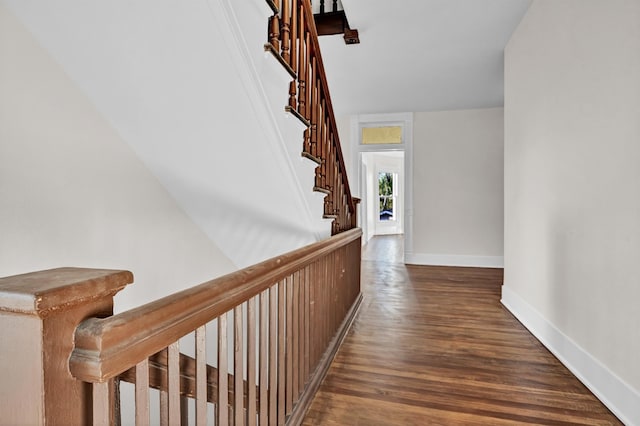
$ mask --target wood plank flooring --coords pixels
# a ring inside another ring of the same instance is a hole
[[[360,313],[337,355],[304,421],[306,425],[497,425],[512,424],[573,425],[617,425],[622,424],[499,303],[502,269],[408,266],[402,264],[401,237],[375,237],[364,249],[362,264],[364,301]]]

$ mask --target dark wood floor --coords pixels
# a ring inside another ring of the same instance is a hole
[[[362,264],[364,301],[360,313],[342,346],[304,421],[305,425],[497,425],[504,424],[583,425],[613,425],[622,424],[499,303],[502,269],[407,266],[402,264],[401,237],[375,237],[364,249]]]

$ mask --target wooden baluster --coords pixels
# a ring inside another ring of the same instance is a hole
[[[335,202],[334,203],[334,209],[340,218],[339,214],[341,210],[342,196],[342,187],[339,173],[338,164],[336,160],[335,151],[335,144],[333,150],[334,154],[332,160],[333,177],[332,175],[333,182],[333,189],[336,194],[334,198]]]
[[[312,78],[310,79],[311,83],[311,101],[310,105],[312,114],[311,119],[312,126],[310,130],[310,154],[316,158],[318,157],[317,152],[319,120],[318,109],[319,104],[318,99],[318,82],[316,72],[316,67],[317,65],[315,55],[311,62],[311,70]]]
[[[270,305],[269,314],[270,318],[269,325],[269,407],[269,424],[277,424],[277,410],[278,388],[278,371],[277,367],[279,334],[278,333],[278,301],[277,296],[278,287],[275,285],[270,288]]]
[[[327,146],[327,185],[330,192],[330,214],[335,214],[335,183],[334,164],[335,166],[334,157],[334,150],[333,141],[334,135],[332,130],[329,131]],[[329,124],[328,127],[330,129]]]
[[[338,191],[338,196],[339,194],[338,201],[336,206],[340,212],[344,212],[344,202],[343,198],[344,192],[344,187],[342,179],[342,174],[340,170],[339,163],[335,157],[334,160],[334,167],[335,181],[335,185]],[[335,150],[337,148],[334,148],[334,152]]]
[[[289,36],[290,38],[290,61],[289,63],[295,74],[297,74],[299,61],[298,48],[298,0],[291,0],[291,20]]]
[[[293,316],[292,320],[293,326],[293,333],[292,340],[293,352],[292,356],[293,360],[293,381],[292,396],[294,404],[298,400],[299,392],[299,382],[300,364],[299,360],[300,354],[300,323],[301,325],[300,316],[300,290],[301,282],[300,271],[296,271],[294,275],[293,300]]]
[[[322,96],[320,104],[321,130],[319,144],[319,157],[323,160],[320,168],[320,187],[326,190],[326,140],[327,134],[326,119],[325,100]]]
[[[312,274],[312,265],[308,265],[305,269],[305,281],[304,286],[305,290],[304,295],[304,379],[305,383],[309,380],[310,370],[309,363],[310,365],[310,325],[311,321],[310,308],[310,303],[311,297],[310,297]]]
[[[337,12],[338,10],[337,0],[333,0],[333,5],[332,10],[333,12]]]
[[[268,391],[269,339],[269,298],[269,288],[260,294],[260,334],[259,343],[260,347],[259,354],[260,359],[259,374],[259,425],[268,425],[268,410],[269,406],[268,397]]]
[[[339,295],[338,283],[337,260],[337,254],[333,252],[330,256],[331,280],[331,295],[332,297],[330,302],[331,310],[331,331],[330,333],[331,339],[335,333],[337,329],[337,315],[340,309],[339,304],[340,300]]]
[[[333,201],[333,209],[338,219],[339,224],[342,223],[342,218],[340,215],[340,204],[342,201],[342,185],[339,184],[338,166],[336,163],[336,159],[334,154],[331,159],[332,160],[331,165],[332,170],[332,174],[331,178],[333,182],[333,190],[334,194]],[[335,151],[335,144],[334,146],[334,153]]]
[[[294,276],[292,275],[287,279],[286,286],[286,356],[286,383],[285,398],[286,416],[291,412],[293,405],[293,397],[292,393],[293,387],[293,319],[293,296]]]
[[[299,60],[297,45],[298,36],[297,31],[297,4],[298,0],[291,0],[291,9],[290,26],[288,35],[290,38],[290,47],[289,60],[288,62],[294,73],[297,73]],[[295,79],[290,82],[289,93],[289,106],[293,109],[297,110],[297,84]]]
[[[289,63],[291,62],[290,49],[290,40],[291,42],[290,33],[291,18],[290,9],[290,4],[291,0],[282,0],[282,12],[280,29],[281,29],[280,33],[281,45],[282,48],[281,55],[285,62]]]
[[[306,94],[305,105],[306,117],[309,121],[311,118],[311,112],[310,110],[311,106],[312,88],[310,83],[312,78],[312,73],[311,52],[312,48],[311,37],[311,33],[305,25],[306,30],[305,33],[305,43],[306,49],[305,58],[305,80]]]
[[[136,377],[135,388],[135,422],[137,426],[145,425],[149,424],[149,364],[148,359],[145,359],[137,364],[135,370]]]
[[[309,319],[308,324],[312,324],[314,325],[313,330],[314,332],[308,334],[308,339],[309,371],[312,372],[315,366],[315,347],[316,326],[317,324],[315,310],[315,289],[317,280],[316,277],[316,262],[309,265],[310,271],[309,293],[308,297],[309,301],[308,305]],[[307,329],[310,331],[311,327],[308,325]]]
[[[216,424],[221,425],[225,425],[229,424],[228,391],[228,374],[227,333],[227,315],[226,313],[217,318],[218,324],[218,387],[217,410],[217,419]]]
[[[328,299],[327,303],[328,311],[328,322],[327,345],[333,336],[335,328],[334,327],[334,315],[336,307],[335,304],[335,290],[334,283],[335,279],[334,258],[333,252],[328,255],[328,269],[327,274],[329,282],[328,289]]]
[[[324,107],[325,107],[324,98],[322,97],[320,101],[320,138],[318,142],[318,157],[323,161],[320,165],[320,181],[318,185],[321,188],[326,189],[327,186],[325,181],[327,161],[325,156],[327,128],[327,122]],[[321,90],[320,96],[322,96],[322,92]]]
[[[315,292],[316,320],[313,324],[317,324],[317,330],[314,330],[315,338],[315,350],[316,350],[314,363],[314,367],[318,365],[322,351],[322,302],[323,304],[322,295],[322,260],[320,259],[316,265],[316,287]]]
[[[168,380],[168,418],[169,424],[173,425],[180,424],[181,420],[180,387],[179,353],[178,341],[168,346],[167,362]]]
[[[268,36],[268,42],[272,45],[276,52],[280,52],[280,17],[278,14],[274,14],[273,16],[269,18],[269,22],[268,29],[269,27]]]
[[[281,280],[278,285],[278,363],[277,404],[277,424],[284,424],[286,414],[285,395],[285,386],[286,382],[285,369],[286,339],[285,331],[286,319],[285,304],[286,284],[286,280]]]
[[[325,284],[325,299],[324,303],[326,308],[325,313],[325,340],[323,346],[326,349],[327,346],[332,334],[331,329],[331,323],[332,301],[332,291],[331,282],[333,274],[330,261],[332,256],[329,253],[325,258],[325,275],[326,279]]]
[[[322,303],[321,301],[322,309],[322,330],[323,332],[321,345],[323,353],[325,351],[328,333],[328,312],[329,308],[328,303],[329,303],[328,286],[328,269],[327,256],[325,255],[322,260],[323,266],[322,273],[323,279],[322,284]]]
[[[327,316],[326,314],[328,306],[327,305],[327,272],[326,255],[321,259],[322,269],[322,279],[320,284],[321,286],[321,299],[320,303],[321,309],[321,322],[322,326],[321,331],[322,331],[321,338],[321,350],[319,356],[321,356],[323,351],[326,346],[327,324]]]
[[[201,426],[206,426],[207,422],[207,371],[206,348],[206,326],[202,326],[196,329],[195,336],[196,371],[196,425]]]
[[[340,232],[344,231],[345,229],[345,206],[344,185],[342,184],[341,177],[341,173],[338,180],[339,184],[339,200],[340,200],[339,204],[340,226]]]
[[[316,320],[317,328],[314,332],[316,335],[316,343],[315,366],[319,362],[322,353],[323,339],[323,308],[323,281],[324,265],[321,257],[317,266],[317,276],[318,278],[316,292]]]
[[[243,377],[244,373],[243,346],[243,310],[241,304],[234,309],[234,399],[233,403],[234,419],[235,425],[244,425],[244,394]]]
[[[320,261],[320,276],[322,277],[319,284],[320,288],[320,298],[319,302],[320,318],[320,339],[318,355],[318,361],[324,352],[327,330],[327,285],[326,287],[327,279],[327,264],[324,255]]]
[[[327,142],[325,145],[326,150],[325,159],[325,186],[329,193],[326,198],[326,202],[325,211],[327,215],[334,215],[333,206],[333,202],[334,194],[332,188],[332,161],[331,156],[332,152],[330,142],[330,133],[326,137]],[[329,133],[329,127],[327,125],[327,132]]]
[[[160,426],[169,426],[168,404],[169,406],[168,397],[168,391],[160,390],[159,394],[160,404],[159,402],[160,408]]]
[[[322,180],[323,169],[322,146],[322,140],[323,134],[324,122],[322,114],[322,104],[320,98],[320,91],[318,91],[317,114],[318,120],[316,132],[316,136],[317,140],[315,146],[315,155],[319,162],[318,166],[315,170],[315,187],[323,189]]]
[[[258,361],[256,354],[256,305],[258,296],[249,299],[247,306],[247,319],[248,323],[247,328],[247,406],[247,423],[249,426],[256,425],[257,414],[256,409],[256,365]]]
[[[299,8],[299,33],[298,37],[299,43],[299,53],[298,82],[298,111],[303,117],[307,118],[306,107],[307,96],[306,83],[306,78],[308,63],[307,53],[308,49],[305,36],[306,32],[304,16],[303,2],[301,2]]]
[[[330,339],[331,339],[333,327],[333,318],[334,303],[333,282],[334,272],[332,268],[332,263],[333,257],[330,252],[327,256],[327,264],[326,275],[327,279],[326,288],[326,294],[327,298],[325,303],[327,307],[326,318],[327,327],[326,330],[326,337],[325,348]]]
[[[316,293],[316,305],[317,309],[316,314],[318,327],[317,331],[316,346],[316,366],[319,361],[322,353],[323,339],[323,320],[322,322],[323,314],[323,278],[323,266],[322,259],[320,259],[317,266],[317,273],[318,277]]]
[[[320,86],[320,82],[319,78],[316,82],[316,98],[315,102],[317,119],[315,151],[315,155],[318,160],[322,160],[322,137],[323,121],[324,123],[322,112],[322,91]],[[317,186],[321,188],[321,180],[319,172]]]
[[[303,111],[304,117],[309,121],[310,125],[304,132],[304,138],[303,143],[304,151],[311,154],[310,140],[312,129],[312,95],[313,88],[312,87],[312,77],[311,58],[310,54],[311,50],[310,33],[305,25],[305,39],[304,44],[305,48],[304,71],[304,75],[301,77],[304,83],[304,92],[301,92],[304,99],[304,104],[300,107]]]
[[[289,94],[288,105],[293,109],[295,109],[297,105],[296,96],[296,82],[297,81],[293,80],[290,82],[289,89]]]
[[[346,190],[347,190],[343,176],[342,172],[340,181],[341,185],[341,191],[342,203],[341,207],[343,218],[343,231],[349,229],[348,226],[349,223],[348,218],[348,209],[347,194]]]
[[[101,383],[94,383],[92,387],[93,395],[93,425],[103,425],[112,424],[113,418],[113,404],[111,388],[113,385],[113,380]]]
[[[320,14],[324,14],[325,12],[325,0],[320,0]]]

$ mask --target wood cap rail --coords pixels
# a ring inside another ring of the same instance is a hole
[[[69,369],[74,377],[85,382],[101,383],[123,372],[149,356],[160,351],[178,339],[258,294],[279,280],[311,263],[320,257],[361,237],[362,232],[358,227],[327,239],[210,281],[114,316],[106,318],[91,318],[84,321],[75,330],[75,347],[69,360]]]

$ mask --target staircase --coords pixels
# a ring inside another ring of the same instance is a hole
[[[356,201],[351,195],[334,114],[321,55],[312,7],[309,0],[266,0],[274,12],[269,21],[268,43],[264,45],[265,51],[270,52],[289,74],[291,78],[285,110],[299,120],[305,127],[302,148],[302,156],[316,163],[314,191],[326,194],[324,201],[324,217],[333,219],[332,235],[356,227]]]

